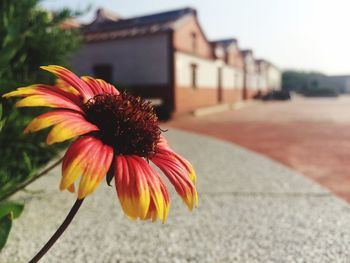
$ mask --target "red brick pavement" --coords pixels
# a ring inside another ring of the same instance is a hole
[[[309,99],[297,98],[289,102],[277,102],[257,103],[238,110],[199,117],[187,116],[175,119],[165,124],[167,126],[195,132],[208,135],[235,143],[265,155],[298,171],[331,190],[339,196],[350,202],[350,97],[339,97],[341,98]]]

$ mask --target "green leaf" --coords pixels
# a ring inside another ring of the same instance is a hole
[[[29,171],[31,171],[33,167],[32,166],[31,160],[29,156],[26,152],[23,152],[24,163]]]
[[[12,213],[10,213],[0,218],[0,252],[5,245],[7,240],[7,239],[9,235],[12,224]]]
[[[5,120],[1,120],[0,123],[0,133],[5,124]]]
[[[43,83],[52,84],[55,79],[39,69],[40,65],[56,64],[68,67],[69,57],[79,46],[83,39],[79,29],[61,29],[61,22],[74,15],[73,11],[65,10],[52,12],[41,8],[41,0],[23,0],[19,1],[7,0],[0,0],[0,101],[3,107],[2,117],[0,123],[0,201],[18,187],[35,178],[35,172],[40,168],[46,165],[51,159],[56,157],[58,152],[68,144],[60,144],[48,146],[44,143],[47,132],[41,132],[24,135],[23,130],[30,120],[46,111],[48,109],[38,108],[17,109],[13,107],[17,100],[13,99],[4,100],[1,96],[5,93],[12,91],[17,87],[27,86],[34,83]]]
[[[0,203],[0,218],[1,218],[11,213],[13,214],[13,219],[15,219],[19,217],[23,210],[24,206],[23,204],[18,203],[11,201],[8,201]]]
[[[3,118],[2,120],[3,110],[2,104],[0,104],[0,133],[5,123],[5,121]]]

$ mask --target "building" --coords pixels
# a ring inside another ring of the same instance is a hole
[[[256,62],[253,55],[253,51],[249,49],[245,50],[241,50],[242,58],[243,56],[244,68],[244,72],[243,89],[242,93],[243,99],[248,99],[254,97],[254,96],[258,91],[258,71]]]
[[[268,92],[269,88],[268,78],[269,66],[270,66],[268,62],[262,59],[256,59],[255,62],[256,72],[257,84],[256,88],[261,92],[264,93]]]
[[[238,41],[233,38],[225,39],[213,41],[211,43],[213,49],[217,73],[217,80],[218,102],[221,103],[233,103],[239,101],[243,99],[242,95],[244,75],[244,63],[243,58],[238,45]]]
[[[318,72],[313,72],[297,71],[289,70],[284,72],[283,89],[290,91],[295,91],[302,94],[309,96],[336,96],[340,94],[346,94],[350,93],[350,75],[328,75]]]
[[[231,103],[250,98],[260,89],[266,90],[271,87],[263,87],[270,82],[258,77],[259,71],[251,52],[241,52],[236,39],[227,39],[209,42],[198,20],[196,10],[191,8],[184,8],[177,10],[126,19],[118,15],[114,15],[101,9],[97,11],[95,20],[91,23],[82,27],[84,38],[84,46],[72,57],[72,65],[75,71],[82,75],[92,75],[106,80],[128,90],[132,93],[151,100],[166,115],[187,113],[201,107],[211,106],[223,103]]]
[[[267,75],[267,86],[269,90],[281,90],[282,86],[282,75],[280,69],[278,68],[274,65],[268,62]]]
[[[333,87],[337,92],[341,94],[346,93],[350,93],[350,75],[334,75],[332,76],[328,76],[327,78],[329,85],[327,86]]]

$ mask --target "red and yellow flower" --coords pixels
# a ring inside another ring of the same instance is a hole
[[[166,220],[170,204],[168,191],[160,175],[147,161],[152,161],[167,177],[190,210],[199,204],[195,186],[196,176],[194,169],[190,163],[171,149],[166,140],[161,134],[157,118],[150,103],[139,98],[120,92],[113,86],[102,80],[89,77],[79,77],[63,67],[51,65],[41,68],[55,74],[58,78],[58,82],[54,86],[39,84],[21,88],[3,95],[5,97],[23,97],[15,106],[22,107],[44,106],[56,109],[40,115],[32,120],[26,128],[24,132],[35,132],[53,126],[47,138],[46,143],[51,144],[78,137],[69,147],[63,159],[60,189],[75,192],[75,186],[78,186],[78,199],[83,199],[96,189],[107,173],[114,176],[117,194],[123,210],[127,216],[133,219],[139,219]]]

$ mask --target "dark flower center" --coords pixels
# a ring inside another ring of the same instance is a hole
[[[136,155],[148,158],[151,155],[155,153],[156,146],[160,138],[161,130],[158,125],[158,120],[156,115],[150,102],[145,102],[139,97],[132,96],[122,92],[120,95],[104,94],[97,95],[89,100],[84,106],[84,110],[88,121],[96,125],[101,130],[94,135],[99,137],[104,143],[114,148],[115,154],[128,155]]]

